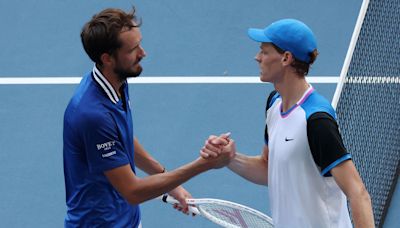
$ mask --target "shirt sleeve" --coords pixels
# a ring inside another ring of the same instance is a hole
[[[351,155],[347,151],[343,143],[338,127],[336,120],[327,113],[323,112],[318,112],[311,115],[307,121],[307,134],[310,147],[313,158],[315,162],[320,169],[321,175],[326,176],[331,176],[330,170],[331,170],[338,165],[344,161],[351,159]]]
[[[272,91],[269,95],[266,103],[265,114],[265,119],[267,119],[267,112],[268,110],[271,106],[273,101],[273,97],[276,95],[277,91],[273,90],[275,91]],[[266,145],[268,145],[268,127],[265,121],[265,125],[264,140]]]
[[[83,132],[83,137],[85,149],[85,154],[90,172],[103,172],[129,163],[128,155],[121,142],[120,135],[116,124],[110,113],[101,113],[90,117],[84,118],[85,120],[82,124],[81,128]]]

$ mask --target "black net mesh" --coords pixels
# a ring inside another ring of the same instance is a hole
[[[387,208],[399,174],[400,144],[400,23],[400,0],[371,0],[363,23],[337,107],[338,120],[345,145],[351,154],[361,176],[372,198],[376,226],[382,227]]]

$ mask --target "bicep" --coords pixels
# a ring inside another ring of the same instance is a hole
[[[128,164],[109,170],[103,172],[113,187],[126,199],[130,198],[128,197],[131,191],[132,192],[133,187],[137,181],[137,177],[136,176],[132,170],[131,166]]]
[[[265,144],[263,148],[263,151],[261,157],[262,160],[265,168],[266,178],[265,176],[266,180],[265,186],[266,185],[268,185],[268,163],[269,153],[269,149],[267,144]]]
[[[345,194],[346,196],[350,198],[360,193],[360,191],[364,190],[364,185],[360,176],[352,160],[347,160],[334,167],[331,171],[331,173],[335,180],[338,185]]]
[[[155,159],[149,154],[139,142],[137,138],[134,138],[134,142],[135,160],[135,166],[144,171],[148,174],[154,174],[164,172],[164,167]]]
[[[268,163],[269,151],[268,145],[265,144],[262,151],[261,157],[268,167]]]
[[[138,138],[134,138],[134,144],[135,160],[136,166],[142,169],[142,163],[144,152],[143,154],[144,150],[144,149],[137,139]]]
[[[141,154],[144,149],[140,143],[139,142],[137,138],[135,137],[133,141],[134,145],[134,148],[135,154]]]

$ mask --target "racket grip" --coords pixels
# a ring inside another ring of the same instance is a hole
[[[172,197],[167,194],[165,194],[159,197],[163,202],[171,204],[180,204],[179,201]],[[189,208],[189,213],[192,213],[198,215],[200,214],[199,210],[194,206],[190,206],[189,204],[188,210]]]

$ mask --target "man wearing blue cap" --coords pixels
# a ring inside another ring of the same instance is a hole
[[[265,144],[261,155],[252,157],[237,153],[228,166],[232,171],[253,182],[259,184],[268,185],[273,220],[276,227],[352,227],[347,205],[347,199],[352,210],[353,223],[357,227],[374,227],[374,222],[370,197],[351,159],[351,155],[347,152],[338,129],[335,112],[328,101],[315,91],[305,78],[308,73],[310,66],[315,60],[318,54],[315,36],[309,27],[300,21],[292,19],[285,19],[274,22],[264,29],[249,29],[248,34],[251,39],[261,43],[260,50],[255,59],[259,64],[261,81],[273,83],[275,90],[268,96],[266,109]],[[205,158],[215,157],[222,151],[236,151],[234,141],[222,147],[227,141],[226,137],[211,136],[201,151],[201,155]]]

